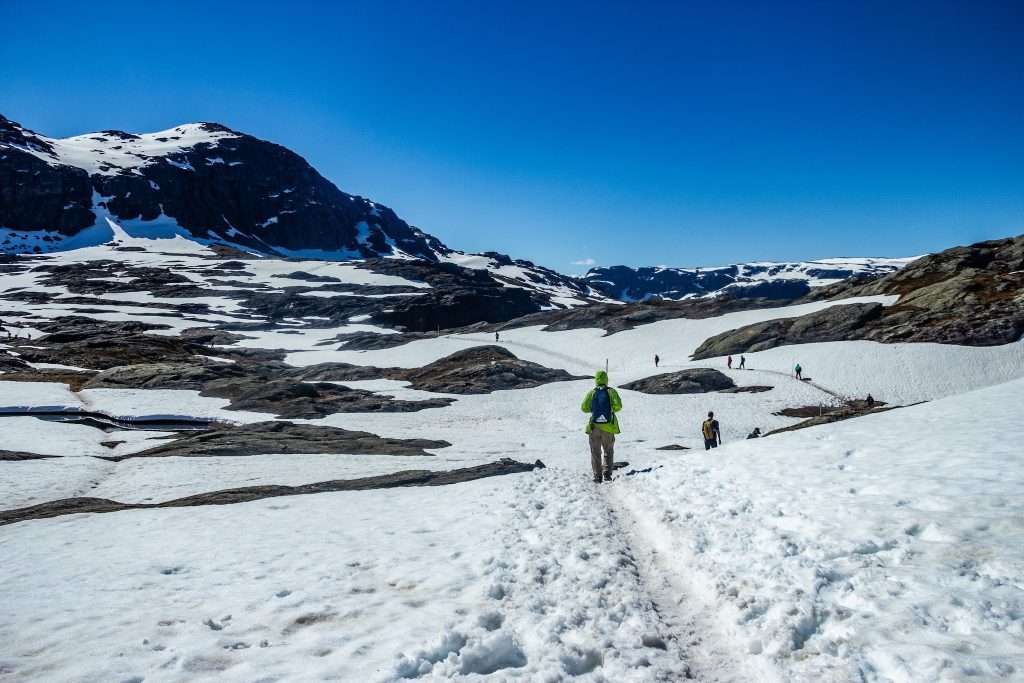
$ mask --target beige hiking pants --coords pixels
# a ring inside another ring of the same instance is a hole
[[[600,477],[603,471],[611,472],[613,464],[615,435],[594,427],[589,435],[589,442],[591,453],[591,461],[594,477]],[[604,453],[604,464],[602,469],[602,449]]]

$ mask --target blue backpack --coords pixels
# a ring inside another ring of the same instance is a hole
[[[597,387],[594,391],[591,404],[591,411],[592,415],[591,422],[601,424],[609,423],[613,421],[613,414],[610,395],[607,387]]]

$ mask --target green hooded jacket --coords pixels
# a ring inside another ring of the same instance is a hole
[[[588,421],[585,431],[589,435],[594,428],[613,434],[621,433],[617,414],[622,408],[621,398],[615,389],[608,387],[608,391],[613,413],[612,422],[605,424],[595,424],[591,421]],[[582,413],[591,413],[591,409],[594,390],[590,390],[586,395],[581,406]],[[604,370],[598,370],[595,376],[595,383],[597,387],[607,386],[608,382],[608,375]]]

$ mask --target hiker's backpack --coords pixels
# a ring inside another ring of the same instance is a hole
[[[594,391],[591,403],[592,423],[603,424],[609,423],[613,421],[613,414],[610,395],[609,391],[607,387],[597,387]]]
[[[712,419],[704,420],[702,427],[703,435],[706,440],[710,440],[714,438]]]

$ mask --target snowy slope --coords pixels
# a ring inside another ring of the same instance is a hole
[[[215,124],[203,123],[190,123],[167,130],[136,135],[115,131],[92,133],[60,139],[37,135],[24,144],[12,144],[12,148],[21,149],[46,162],[80,168],[92,175],[140,174],[140,168],[160,162],[185,166],[189,163],[175,158],[198,145],[211,145],[220,140],[240,137],[237,133]],[[214,156],[207,160],[208,164],[226,163],[222,159]]]
[[[79,495],[151,503],[233,487],[302,484],[415,470],[447,470],[509,458],[546,463],[547,469],[450,486],[304,495],[227,505],[71,515],[1,526],[0,681],[406,680],[525,681],[863,681],[1010,681],[1024,672],[1024,466],[1020,454],[1024,343],[987,347],[846,342],[785,347],[747,355],[747,370],[728,369],[723,359],[688,360],[706,337],[747,324],[826,309],[829,301],[695,319],[666,320],[607,336],[598,328],[546,333],[537,327],[502,330],[499,344],[524,359],[586,375],[607,362],[614,384],[686,368],[715,367],[741,386],[771,386],[765,393],[650,395],[625,390],[616,460],[630,463],[610,485],[592,485],[579,402],[593,382],[578,380],[481,395],[459,395],[451,406],[410,413],[341,413],[299,422],[367,431],[387,437],[445,439],[453,445],[416,456],[334,454],[136,458],[113,463],[93,456],[131,454],[169,438],[165,431],[114,432],[26,417],[0,417],[5,449],[58,457],[0,463],[0,511]],[[190,301],[141,290],[95,294],[103,303],[61,303],[74,296],[64,287],[40,284],[45,271],[0,273],[4,324],[24,335],[57,316],[167,323],[166,336],[191,327],[244,326],[217,350],[282,349],[291,365],[333,362],[417,368],[455,351],[495,342],[492,334],[441,335],[378,351],[338,350],[333,337],[348,332],[395,333],[360,321],[285,318],[272,325],[230,297],[257,284],[268,294],[297,286],[333,299],[392,296],[358,288],[399,286],[425,297],[431,285],[338,262],[259,259],[225,271],[207,248],[181,236],[152,239],[123,234],[117,240],[140,251],[99,246],[42,257],[41,263],[61,265],[113,258],[137,267],[169,266],[203,291],[208,310],[182,313],[175,305]],[[115,415],[181,415],[251,422],[273,416],[224,410],[225,401],[179,390],[90,389],[73,393],[65,384],[5,382],[0,374],[0,408],[82,407]],[[746,433],[794,425],[799,420],[774,414],[787,407],[826,405],[868,392],[891,404],[929,403],[747,442]],[[437,397],[392,379],[344,383],[403,399]],[[701,448],[700,421],[709,409],[721,419],[725,446],[709,454]],[[452,260],[515,278],[517,263],[486,255]],[[893,304],[896,296],[879,296],[853,300]],[[791,377],[799,361],[812,382]],[[25,291],[56,297],[38,304]],[[657,450],[672,443],[691,450]]]

